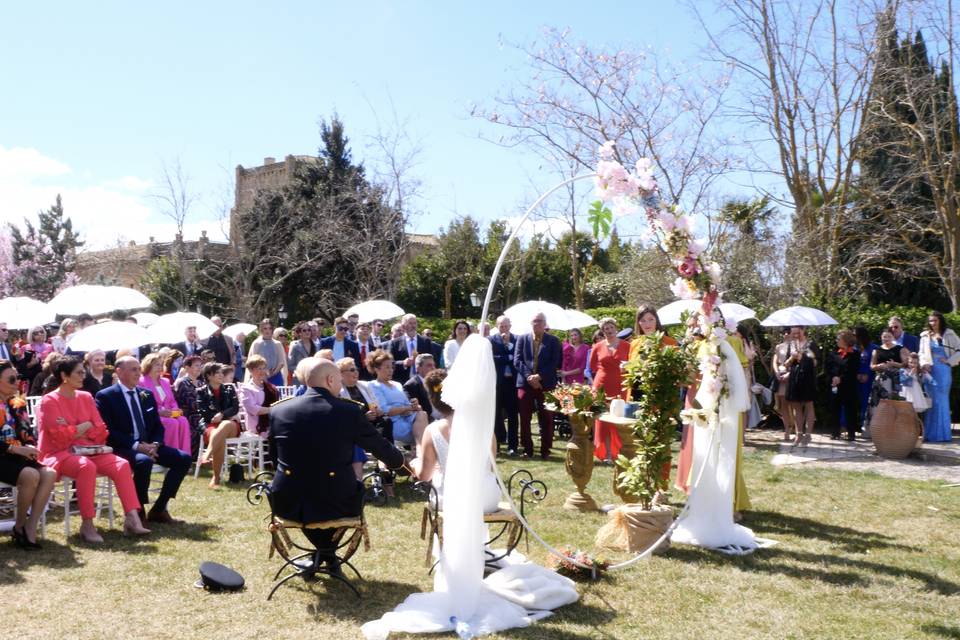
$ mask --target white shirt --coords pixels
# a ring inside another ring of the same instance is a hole
[[[138,411],[141,418],[141,422],[145,425],[145,421],[142,406],[139,401],[137,389],[127,388],[124,384],[117,382],[123,391],[123,395],[127,405],[133,427],[133,440],[134,438],[133,448],[135,449],[140,440],[141,435],[138,429],[134,411]],[[136,409],[132,406],[129,391],[133,391],[133,396],[137,405]]]

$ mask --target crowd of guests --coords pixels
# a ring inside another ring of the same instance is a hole
[[[259,334],[245,350],[246,335],[223,336],[221,319],[213,318],[219,330],[201,341],[194,326],[185,328],[184,341],[163,347],[77,354],[70,351],[70,335],[94,322],[88,315],[65,320],[51,337],[42,326],[31,329],[17,341],[10,341],[6,324],[0,321],[0,481],[18,487],[14,541],[25,548],[36,548],[37,520],[57,478],[73,478],[82,522],[79,535],[91,543],[103,541],[93,523],[96,476],[107,476],[114,482],[125,512],[124,533],[146,535],[148,524],[174,522],[167,509],[192,461],[212,466],[211,489],[219,488],[228,439],[246,435],[267,438],[271,411],[280,399],[280,386],[292,385],[305,394],[308,382],[297,375],[302,363],[319,359],[334,363],[341,381],[337,394],[361,406],[365,421],[391,443],[407,446],[415,473],[430,477],[434,470],[422,460],[444,459],[443,438],[449,438],[450,409],[438,398],[446,368],[453,366],[464,340],[478,328],[458,320],[443,345],[433,340],[430,331],[419,332],[417,316],[408,313],[384,335],[385,321],[360,322],[357,316],[336,318],[331,335],[322,336],[322,320],[297,322],[290,336],[266,318],[259,323]],[[922,416],[925,441],[949,442],[951,369],[960,362],[960,340],[939,312],[933,312],[919,337],[906,332],[901,319],[893,317],[875,342],[864,328],[838,331],[835,350],[823,351],[800,326],[787,328],[769,353],[770,386],[756,384],[753,375],[760,357],[751,332],[741,324],[731,338],[754,392],[754,407],[745,418],[745,429],[760,421],[760,406],[772,402],[783,422],[785,439],[799,445],[809,442],[816,420],[815,407],[824,374],[831,392],[832,437],[869,437],[870,412],[883,398],[906,398]],[[583,383],[604,391],[607,398],[630,398],[630,390],[623,388],[622,365],[636,355],[640,337],[664,330],[654,307],[641,305],[633,326],[622,330],[614,318],[602,318],[589,344],[580,329],[569,330],[564,341],[552,334],[542,313],[533,318],[530,330],[515,336],[509,318],[501,315],[489,335],[497,376],[495,446],[509,456],[550,457],[555,419],[546,408],[545,393],[562,383]],[[594,426],[594,453],[602,462],[615,460],[622,446],[615,428],[598,420]],[[160,491],[148,513],[145,509],[154,464],[166,468]],[[34,429],[26,411],[25,395],[40,396]],[[359,480],[366,453],[356,449],[352,465]],[[531,426],[536,413],[540,447],[535,449]],[[677,344],[665,334],[663,344]]]

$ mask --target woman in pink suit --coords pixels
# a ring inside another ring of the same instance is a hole
[[[94,495],[97,474],[104,475],[111,479],[116,487],[125,513],[124,534],[143,535],[151,532],[143,527],[139,514],[141,505],[137,497],[129,462],[111,453],[102,453],[90,455],[75,455],[72,447],[104,445],[107,438],[107,429],[98,412],[92,396],[82,390],[85,372],[81,359],[72,356],[59,359],[52,373],[60,383],[59,387],[42,398],[39,408],[39,439],[38,446],[42,463],[54,469],[58,478],[69,476],[76,481],[76,495],[82,520],[80,535],[88,542],[95,543],[104,542],[92,522],[95,514]]]
[[[155,397],[161,422],[164,428],[164,444],[172,448],[178,449],[191,455],[191,433],[189,421],[183,414],[178,405],[170,384],[168,380],[162,377],[163,371],[163,363],[159,354],[152,353],[144,357],[141,364],[142,376],[139,385],[151,391]]]

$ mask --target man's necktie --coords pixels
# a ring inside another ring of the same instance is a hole
[[[130,397],[130,403],[133,415],[134,427],[134,441],[140,441],[140,436],[145,430],[145,428],[138,401],[137,400],[135,391],[131,390],[126,392]]]

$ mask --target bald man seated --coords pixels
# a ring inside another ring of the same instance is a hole
[[[137,386],[141,376],[140,362],[130,355],[117,359],[115,372],[119,382],[98,392],[95,398],[98,410],[108,430],[107,444],[113,448],[115,454],[124,458],[130,463],[139,500],[143,506],[149,502],[149,487],[154,463],[168,468],[159,494],[149,512],[145,516],[147,521],[170,524],[176,522],[168,512],[168,501],[175,497],[191,463],[191,454],[164,445],[164,427],[161,422],[155,398],[150,390]]]
[[[285,519],[306,524],[359,516],[362,508],[363,486],[358,480],[352,467],[355,445],[367,451],[391,468],[401,467],[404,459],[402,453],[378,433],[367,419],[360,403],[338,397],[342,386],[341,372],[332,361],[310,356],[300,361],[296,373],[298,379],[307,381],[307,391],[302,395],[278,402],[271,407],[268,439],[277,461],[277,472],[271,484],[272,504],[275,514]],[[304,533],[318,551],[317,561],[326,561],[329,571],[339,571],[332,539],[335,530],[305,529]]]

